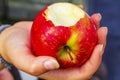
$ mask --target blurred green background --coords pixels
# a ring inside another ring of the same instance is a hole
[[[82,5],[84,6],[84,10],[87,10],[86,0],[0,0],[0,23],[4,24],[8,23],[6,24],[13,24],[18,21],[27,20],[34,20],[35,17],[41,9],[42,9],[46,6],[56,2],[68,2],[73,3],[77,5],[83,4]]]

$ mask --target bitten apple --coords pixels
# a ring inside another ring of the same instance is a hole
[[[97,35],[96,28],[94,23],[90,18],[86,12],[84,11],[79,7],[73,4],[64,2],[62,3],[55,3],[43,9],[36,17],[33,23],[31,31],[31,43],[34,51],[34,55],[39,56],[51,56],[57,59],[60,65],[60,68],[77,67],[79,67],[87,61],[90,57],[94,48],[97,43]]]

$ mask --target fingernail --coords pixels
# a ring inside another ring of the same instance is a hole
[[[48,60],[44,62],[44,67],[48,70],[52,70],[60,68],[59,67],[59,65],[57,61],[55,60]]]
[[[108,32],[108,28],[106,27],[103,28],[107,31],[104,32],[106,32],[106,36]]]
[[[103,51],[104,53],[103,48],[103,44],[100,44],[99,47],[99,49],[101,53],[101,55],[103,55]]]
[[[100,13],[97,13],[97,14],[101,20],[102,17]]]

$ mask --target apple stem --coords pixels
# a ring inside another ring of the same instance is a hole
[[[64,47],[66,51],[67,51],[69,56],[71,60],[72,61],[73,61],[73,57],[72,57],[70,48],[67,46]]]

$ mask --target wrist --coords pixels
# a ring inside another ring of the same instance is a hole
[[[3,50],[1,50],[3,46],[2,44],[4,44],[4,36],[2,36],[2,32],[11,25],[8,24],[4,25],[3,26],[0,22],[0,54],[1,56],[1,51]]]
[[[5,24],[5,25],[0,24],[0,33],[5,29],[9,27],[10,25],[9,24]]]
[[[1,56],[1,51],[0,51],[0,70],[4,67],[10,69],[12,65],[7,62],[7,61],[4,60],[4,58]],[[1,35],[1,33],[4,29],[8,28],[10,25],[9,24],[6,24],[6,25],[0,25],[0,35]],[[2,39],[2,36],[0,36],[0,39]],[[0,47],[2,47],[2,45],[0,44]],[[0,40],[0,43],[2,43],[1,40]],[[0,49],[1,50],[1,49]]]
[[[12,65],[8,63],[8,62],[4,60],[2,56],[0,56],[0,60],[1,68],[6,67],[4,68],[11,69],[11,67]]]

